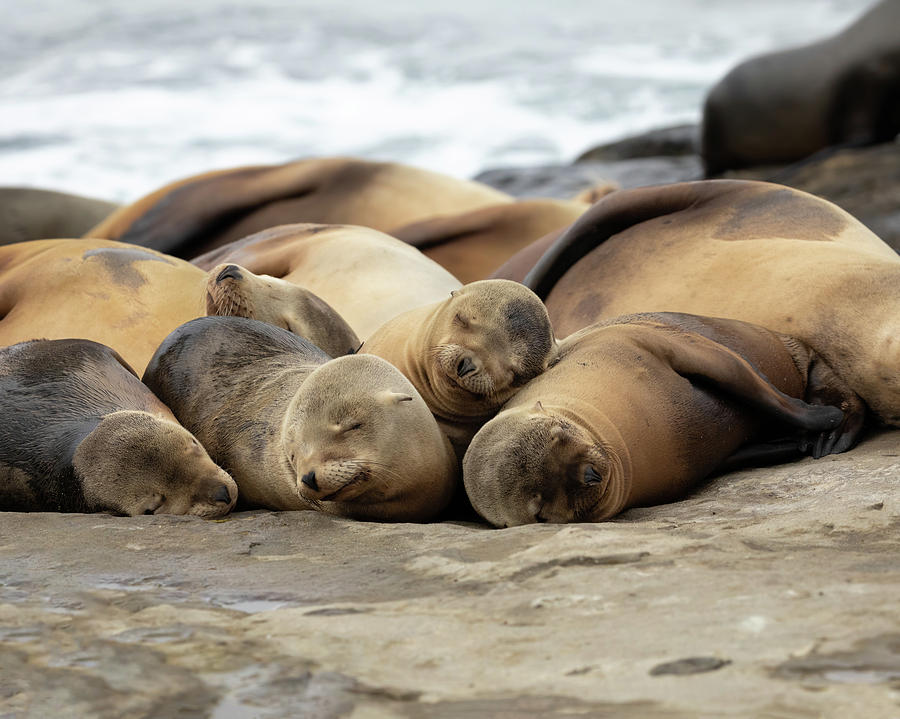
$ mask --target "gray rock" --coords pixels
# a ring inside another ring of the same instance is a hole
[[[682,502],[634,510],[604,524],[535,525],[496,531],[476,523],[388,524],[356,522],[310,512],[243,512],[216,522],[187,517],[0,513],[0,716],[271,717],[437,718],[478,717],[893,717],[900,707],[898,660],[900,568],[900,430],[877,432],[848,454],[719,476]]]
[[[701,179],[702,171],[699,159],[695,154],[690,156],[649,157],[606,162],[581,162],[577,164],[519,168],[502,168],[487,170],[480,173],[473,179],[518,197],[550,197],[566,199],[599,184],[612,182],[624,188]]]
[[[590,162],[603,162],[652,157],[693,155],[699,153],[699,126],[695,124],[683,124],[653,130],[624,138],[614,142],[596,146],[584,152],[576,158],[575,163]]]

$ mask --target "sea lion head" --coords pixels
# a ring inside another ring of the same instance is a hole
[[[290,282],[266,275],[256,275],[237,264],[220,264],[208,272],[206,300],[207,315],[236,316],[259,320],[288,330],[309,340],[333,357],[351,353],[359,347],[360,341],[351,327],[329,304],[305,288]]]
[[[145,514],[187,514],[210,518],[222,516],[231,510],[237,500],[237,487],[233,479],[213,462],[198,441],[185,429],[174,422],[156,417],[146,412],[122,411],[106,415],[78,446],[74,456],[75,470],[82,482],[85,499],[89,506],[131,516]]]
[[[451,297],[440,304],[434,314],[428,338],[426,371],[435,397],[451,419],[483,416],[496,410],[523,385],[546,369],[557,349],[547,310],[537,295],[519,283],[507,280],[484,280],[471,283],[451,292]]]
[[[627,460],[617,442],[618,434],[609,442],[599,439],[571,419],[545,409],[539,401],[530,408],[520,407],[502,411],[476,434],[464,457],[463,472],[465,489],[474,508],[488,521],[499,528],[538,522],[557,523],[599,521],[617,514],[624,506],[630,484]]]
[[[353,355],[335,359],[320,366],[309,375],[293,399],[286,415],[282,430],[282,444],[286,457],[296,476],[297,490],[301,498],[328,512],[355,518],[417,521],[431,517],[447,505],[455,488],[457,467],[452,450],[424,401],[409,381],[387,361],[372,355]]]

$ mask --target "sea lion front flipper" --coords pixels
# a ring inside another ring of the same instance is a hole
[[[424,219],[392,229],[389,234],[411,246],[421,250],[489,230],[493,220],[493,207],[478,209],[458,215],[440,215]]]
[[[805,396],[806,401],[814,405],[828,405],[839,407],[844,413],[844,420],[834,429],[816,434],[812,433],[806,436],[801,444],[801,450],[810,452],[815,459],[829,454],[845,452],[856,444],[863,429],[867,413],[867,407],[863,401],[831,367],[830,365],[814,352],[810,351],[807,388]]]
[[[702,378],[722,391],[742,399],[755,407],[804,430],[820,432],[837,428],[845,418],[843,412],[837,407],[811,404],[783,393],[761,374],[742,356],[724,345],[693,332],[681,330],[659,334],[652,349],[660,358],[666,359],[674,371],[688,379]]]

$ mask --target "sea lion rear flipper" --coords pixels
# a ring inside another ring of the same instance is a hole
[[[783,393],[761,374],[742,356],[724,345],[693,332],[680,331],[676,333],[663,333],[656,339],[657,344],[653,349],[660,357],[666,359],[674,371],[689,379],[702,378],[724,392],[745,400],[753,406],[797,427],[809,431],[821,432],[838,428],[844,419],[844,413],[837,407],[811,404]]]

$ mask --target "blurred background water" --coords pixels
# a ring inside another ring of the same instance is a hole
[[[705,91],[735,63],[756,53],[812,41],[841,29],[871,4],[872,0],[505,0],[386,0],[381,3],[339,0],[0,0],[0,185],[30,185],[128,202],[172,179],[218,167],[285,161],[311,155],[345,154],[400,161],[464,177],[491,167],[567,162],[592,145],[656,127],[699,120]]]

